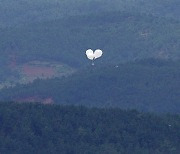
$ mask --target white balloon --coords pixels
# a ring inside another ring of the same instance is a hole
[[[95,51],[94,53],[92,49],[88,49],[86,52],[87,58],[91,60],[97,59],[97,58],[101,57],[103,53],[102,50],[99,49],[95,50]]]
[[[86,52],[87,58],[91,60],[94,60],[94,54],[92,49],[88,49]]]
[[[101,57],[103,53],[102,50],[98,49],[96,51],[95,49],[94,55],[95,59],[100,58]]]
[[[86,52],[87,57],[89,54],[93,54],[93,50],[92,49],[88,49]]]
[[[88,59],[93,60],[94,60],[95,56],[94,58],[94,54],[88,54],[87,57]]]

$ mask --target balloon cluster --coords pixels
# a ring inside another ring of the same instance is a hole
[[[91,60],[94,60],[101,57],[103,53],[102,50],[98,49],[93,52],[93,50],[92,49],[88,49],[86,52],[87,58]]]

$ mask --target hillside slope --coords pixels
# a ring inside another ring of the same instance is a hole
[[[21,28],[7,29],[0,30],[0,55],[1,53],[0,62],[1,66],[0,70],[8,70],[8,67],[14,60],[17,65],[36,60],[43,61],[52,61],[64,63],[74,67],[80,67],[88,62],[84,54],[86,49],[90,48],[95,49],[100,48],[104,51],[104,55],[102,59],[101,63],[117,63],[137,59],[152,57],[167,59],[180,59],[180,30],[179,32],[180,23],[172,20],[167,20],[145,15],[137,14],[131,14],[123,12],[113,12],[111,13],[104,13],[97,15],[97,14],[86,16],[81,16],[71,17],[67,19],[29,25]]]
[[[100,67],[88,67],[69,76],[65,78],[57,78],[50,80],[35,80],[32,84],[24,85],[19,85],[13,88],[5,89],[0,92],[0,100],[13,101],[41,101],[49,99],[51,100],[51,102],[63,104],[78,104],[90,106],[107,107],[115,107],[136,109],[145,111],[160,112],[165,112],[180,113],[180,106],[179,102],[180,98],[180,62],[171,62],[152,60],[141,61],[141,62],[125,64],[104,66]]]
[[[86,59],[84,53],[87,48],[91,48],[95,49],[100,48],[104,51],[104,55],[102,59],[101,63],[116,63],[149,57],[153,57],[167,59],[180,59],[180,33],[179,29],[180,25],[179,21],[171,19],[162,18],[137,12],[129,13],[129,10],[119,11],[104,11],[90,12],[85,15],[83,13],[72,16],[67,15],[65,18],[51,18],[48,20],[39,20],[35,22],[19,26],[15,26],[8,28],[0,28],[0,73],[2,74],[0,77],[0,87],[10,84],[12,78],[17,78],[23,74],[10,66],[16,65],[22,67],[27,63],[30,63],[34,61],[44,61],[48,63],[57,63],[68,65],[72,67],[81,67],[87,64],[88,61]],[[17,8],[20,8],[27,4],[34,5],[35,2],[27,2],[23,3],[19,0],[15,2],[21,2]],[[10,7],[16,7],[16,3],[12,5],[9,3]],[[35,7],[41,6],[43,12],[44,8],[40,4]],[[21,76],[18,81],[21,83]],[[8,19],[5,12],[4,16]],[[14,12],[13,8],[10,12]],[[3,0],[2,4],[6,2]],[[48,1],[48,3],[55,3]],[[25,14],[19,14],[26,16]],[[4,84],[6,82],[9,84]]]

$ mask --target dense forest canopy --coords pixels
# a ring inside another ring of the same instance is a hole
[[[136,62],[117,65],[113,65],[103,66],[97,64],[93,66],[86,67],[79,71],[67,77],[44,80],[35,80],[32,84],[22,85],[18,85],[13,88],[3,89],[0,93],[0,100],[12,101],[27,100],[31,101],[30,97],[31,98],[42,98],[38,100],[40,100],[49,98],[53,100],[54,103],[67,104],[78,104],[90,106],[107,107],[115,107],[136,109],[145,111],[158,112],[165,112],[180,113],[180,106],[179,102],[180,98],[180,62],[167,61],[163,61],[152,59],[147,60],[143,60]]]
[[[151,114],[140,113],[134,110],[125,111],[118,109],[101,109],[93,108],[89,109],[81,106],[80,107],[68,106],[29,104],[3,103],[1,101],[0,106],[0,153],[29,154],[35,153],[72,154],[88,153],[99,154],[128,154],[133,152],[133,154],[178,154],[180,149],[180,115],[164,115],[158,116]]]

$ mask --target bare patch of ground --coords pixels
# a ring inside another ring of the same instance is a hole
[[[16,102],[23,103],[27,102],[25,103],[37,103],[38,102],[44,104],[54,104],[54,102],[52,98],[50,97],[45,98],[41,98],[37,96],[33,96],[31,97],[20,98],[13,100]]]
[[[22,64],[18,64],[12,65],[15,63],[11,63],[10,68],[16,75],[17,76],[9,76],[6,81],[0,84],[0,89],[4,88],[5,87],[10,87],[14,86],[18,83],[22,84],[26,84],[32,82],[36,79],[44,79],[57,77],[66,76],[74,72],[76,70],[64,64],[56,62],[51,61],[32,61]]]

